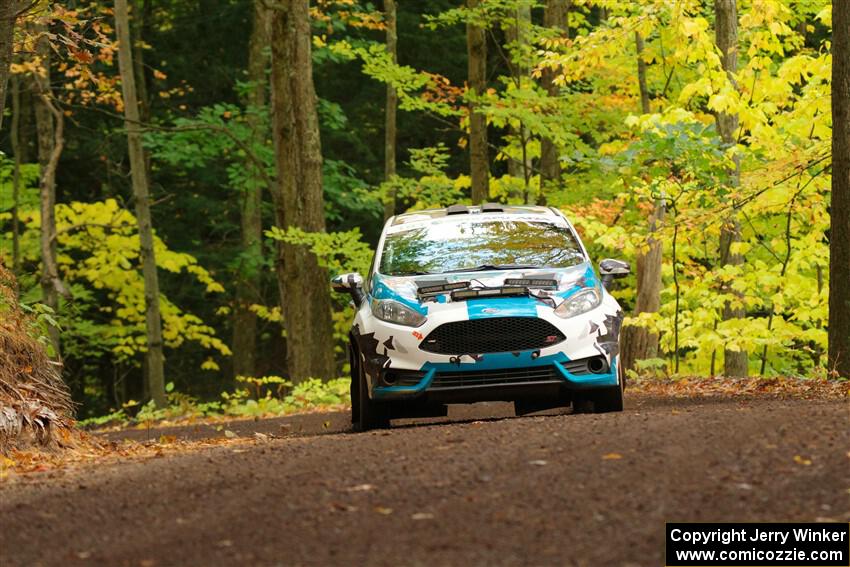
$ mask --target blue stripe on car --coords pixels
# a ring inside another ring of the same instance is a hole
[[[468,319],[473,320],[494,317],[537,317],[537,306],[541,304],[540,300],[534,298],[525,296],[518,296],[516,297],[504,297],[467,300]]]

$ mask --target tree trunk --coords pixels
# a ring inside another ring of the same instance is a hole
[[[0,130],[2,125],[5,106],[7,82],[10,66],[12,61],[14,37],[14,30],[16,19],[16,15],[19,8],[18,2],[11,0],[3,0],[0,4]]]
[[[262,300],[260,292],[261,285],[262,235],[262,205],[263,189],[261,173],[257,172],[248,182],[242,195],[241,211],[241,240],[243,259],[239,267],[233,321],[233,376],[256,376],[257,332],[257,314],[250,309],[251,304],[259,304]],[[263,145],[266,132],[258,114],[267,104],[266,90],[267,86],[266,73],[268,58],[265,49],[269,42],[269,13],[260,0],[253,3],[253,27],[249,45],[248,75],[251,87],[244,103],[249,109],[248,120],[251,130],[252,145]],[[251,163],[251,169],[257,167]]]
[[[642,313],[654,313],[660,310],[662,282],[662,243],[653,236],[658,230],[665,217],[665,204],[663,200],[659,200],[650,219],[649,227],[648,250],[638,253],[636,270],[637,282],[637,297],[635,307],[635,315]],[[635,362],[640,360],[658,357],[659,336],[645,327],[629,325],[623,328],[621,362],[623,369],[635,369]]]
[[[850,280],[850,4],[845,0],[833,0],[832,85],[832,111],[833,115],[832,148],[832,179],[830,245],[829,334],[828,368],[844,378],[850,378]]]
[[[645,252],[639,252],[637,256],[637,297],[634,314],[658,312],[660,305],[660,296],[662,285],[662,243],[654,238],[653,234],[657,232],[659,224],[663,222],[665,211],[665,202],[659,199],[650,220],[648,248]],[[621,363],[624,369],[635,369],[635,361],[658,357],[658,335],[647,328],[629,325],[623,328]],[[636,45],[638,76],[642,113],[650,113],[649,97],[646,80],[646,65],[642,58],[644,48],[643,37],[637,31],[635,35]]]
[[[488,143],[486,115],[477,111],[477,104],[471,99],[468,104],[469,118],[469,134],[470,166],[472,202],[476,204],[486,202],[489,197],[489,176]],[[468,87],[469,95],[474,98],[483,94],[486,90],[486,30],[467,22],[468,78]],[[467,6],[471,9],[475,9],[479,4],[479,0],[467,0]]]
[[[646,63],[642,56],[644,51],[644,42],[643,38],[639,32],[635,32],[635,37],[637,61],[638,79],[641,104],[641,110],[643,114],[647,114],[651,112],[649,94],[647,85],[646,70]]]
[[[541,180],[541,197],[544,201],[545,189],[549,186],[560,182],[560,165],[558,148],[550,138],[545,137],[541,138],[541,155],[539,165]],[[572,0],[547,0],[544,12],[544,26],[561,30],[563,37],[569,37],[568,22],[568,15]],[[560,89],[554,82],[555,71],[546,68],[542,75],[541,82],[549,97],[559,97]]]
[[[152,0],[131,0],[132,16],[130,23],[131,37],[133,41],[132,50],[138,102],[140,121],[146,123],[150,121],[150,98],[148,90],[148,73],[145,67],[143,41],[146,36],[146,32],[150,32],[149,18],[151,14]]]
[[[284,0],[277,4],[272,17],[272,109],[273,133],[278,177],[273,193],[277,225],[284,229],[294,227],[310,232],[323,232],[325,228],[321,145],[312,70],[309,0]],[[310,377],[326,379],[335,375],[330,295],[327,271],[319,266],[316,256],[304,246],[280,243],[278,247],[277,270],[284,321],[287,333],[287,358],[289,378],[296,383]]]
[[[386,92],[385,137],[385,181],[390,181],[396,174],[397,113],[398,99],[395,87],[387,83]],[[397,12],[395,0],[385,0],[386,40],[386,47],[393,63],[397,63],[398,59],[397,50]],[[386,200],[384,216],[385,220],[395,215],[396,201],[396,193],[394,188]]]
[[[736,0],[715,0],[716,18],[715,31],[716,43],[721,53],[722,66],[733,83],[737,67],[737,13]],[[720,244],[721,265],[741,266],[745,259],[739,254],[732,251],[733,245],[741,241],[741,229],[735,210],[725,221],[721,229]],[[724,375],[734,377],[745,377],[748,372],[748,355],[746,351],[724,348]],[[716,116],[717,127],[724,144],[730,147],[735,144],[738,127],[738,116],[718,112]],[[745,308],[726,302],[722,314],[723,320],[740,319],[745,316]],[[740,158],[735,156],[735,168],[728,172],[728,186],[738,187],[740,179]],[[724,291],[730,291],[727,286]]]
[[[520,89],[530,79],[530,70],[528,62],[524,60],[529,30],[531,23],[531,6],[525,2],[520,2],[514,9],[514,24],[506,30],[506,39],[510,42],[515,43],[515,50],[516,58],[509,63],[515,86]],[[529,188],[532,171],[531,157],[528,148],[530,140],[530,133],[521,119],[517,127],[509,126],[510,134],[519,140],[521,150],[520,159],[508,159],[508,174],[514,177],[521,177],[524,183],[523,202],[529,205],[532,196]]]
[[[14,161],[12,183],[12,255],[13,259],[12,270],[17,279],[20,275],[20,229],[19,212],[20,190],[20,173],[22,161],[21,156],[21,132],[20,123],[21,109],[20,80],[16,75],[11,78],[12,86],[12,118],[10,135],[12,151],[14,155]]]
[[[36,43],[36,53],[40,63],[40,72],[35,74],[33,80],[36,93],[35,110],[40,171],[39,187],[40,191],[40,211],[41,219],[40,244],[42,263],[41,285],[43,302],[55,312],[59,310],[59,295],[67,293],[58,275],[55,215],[56,189],[55,181],[58,164],[64,145],[64,116],[53,104],[50,80],[51,49],[46,29],[42,26],[35,26],[34,31],[38,36]],[[47,329],[55,360],[61,360],[59,328],[51,324]]]
[[[141,129],[130,33],[127,0],[115,0],[115,20],[118,43],[119,69],[121,78],[131,175],[140,242],[140,252],[144,282],[145,308],[147,339],[146,368],[147,387],[150,395],[158,407],[164,407],[166,403],[164,372],[164,363],[158,280],[150,205],[150,197],[144,151],[142,147]]]

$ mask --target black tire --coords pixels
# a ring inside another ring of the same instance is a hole
[[[350,344],[348,349],[350,368],[350,389],[351,411],[351,422],[354,427],[359,423],[359,401],[360,387],[358,369],[359,363],[358,354],[353,344]]]
[[[621,384],[620,386],[601,389],[595,392],[593,396],[593,409],[594,413],[599,413],[618,412],[623,411],[624,406],[623,399],[623,392]]]
[[[584,392],[575,392],[573,400],[573,413],[598,413],[619,412],[624,410],[624,374],[620,366],[617,366],[618,380],[619,384],[616,386],[591,390]]]
[[[354,394],[352,398],[352,420],[355,430],[363,432],[373,429],[382,428],[388,428],[390,424],[388,409],[384,404],[371,400],[368,394],[368,387],[367,378],[358,357],[356,368],[352,373],[352,395],[354,393],[355,375],[357,384],[356,403]]]
[[[574,414],[582,414],[593,413],[595,406],[593,399],[590,393],[580,392],[576,392],[573,397],[572,406]]]
[[[599,390],[593,393],[593,398],[594,412],[598,413],[619,412],[624,410],[624,389],[625,385],[624,376],[621,365],[617,364],[617,371],[619,385]]]

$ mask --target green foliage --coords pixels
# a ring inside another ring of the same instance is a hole
[[[69,285],[72,300],[56,319],[63,330],[67,354],[79,356],[102,356],[108,351],[118,360],[139,362],[138,355],[146,350],[144,311],[144,286],[140,269],[139,242],[135,217],[114,200],[110,199],[103,202],[59,204],[55,210],[58,239],[58,260],[61,278]],[[198,317],[182,310],[165,296],[160,297],[163,320],[163,337],[167,346],[177,348],[187,342],[196,343],[206,350],[225,356],[230,354],[229,347],[216,336],[214,328],[206,324]],[[224,288],[191,255],[172,251],[157,237],[155,244],[158,267],[164,271],[187,276],[195,281],[202,291],[213,295],[222,292]],[[39,239],[40,218],[37,210],[21,209],[18,214],[22,222],[21,249],[23,262],[35,264],[39,258]],[[23,279],[25,301],[34,302],[40,294],[34,279]],[[0,245],[0,254],[9,255],[10,240],[5,239]],[[43,307],[38,306],[41,319],[54,316]],[[8,222],[10,214],[0,213],[0,222]]]
[[[166,422],[205,419],[268,417],[285,415],[300,412],[332,409],[350,403],[350,379],[340,378],[327,381],[310,379],[293,386],[289,381],[277,376],[260,377],[239,377],[237,381],[245,385],[230,392],[221,392],[220,401],[201,402],[195,397],[175,391],[171,382],[167,390],[168,407],[157,409],[151,401],[141,406],[135,401],[127,402],[119,409],[103,415],[79,421],[81,427],[97,427],[119,425],[149,424],[157,422]],[[133,408],[138,408],[135,415],[131,415]]]
[[[409,166],[417,177],[403,177],[397,176],[383,183],[378,189],[385,201],[394,193],[397,200],[405,204],[408,210],[420,210],[430,208],[448,206],[456,203],[467,202],[470,185],[469,176],[463,175],[453,179],[448,176],[446,171],[449,158],[448,150],[443,143],[434,147],[411,149]]]
[[[397,212],[471,202],[467,144],[469,102],[487,117],[491,166],[489,199],[506,203],[545,203],[565,210],[581,233],[592,257],[620,257],[633,262],[648,245],[650,212],[663,201],[667,215],[652,235],[664,247],[661,310],[627,319],[660,334],[660,358],[642,363],[640,375],[672,371],[702,374],[721,368],[723,348],[747,350],[752,372],[771,374],[821,373],[826,342],[830,160],[830,12],[828,0],[763,0],[739,3],[739,66],[734,78],[723,72],[714,38],[714,7],[698,0],[576,0],[569,11],[569,37],[541,25],[542,0],[489,0],[473,10],[454,2],[398,3],[399,64],[385,50],[383,18],[376,5],[359,1],[320,2],[312,8],[314,73],[322,140],[327,235],[276,226],[269,190],[277,175],[269,109],[246,106],[247,94],[266,82],[248,80],[245,66],[251,16],[246,4],[217,0],[202,5],[164,0],[147,13],[139,43],[147,89],[145,146],[149,154],[169,377],[185,394],[173,395],[171,413],[256,415],[296,406],[282,367],[281,320],[273,251],[277,241],[308,247],[331,274],[368,271],[385,206],[393,196]],[[53,320],[61,327],[66,376],[88,415],[143,395],[140,364],[145,350],[142,286],[123,127],[113,116],[118,71],[103,49],[89,66],[62,60],[58,49],[52,82],[67,114],[65,148],[58,171],[57,242],[61,277],[72,294],[53,314],[40,304],[39,166],[25,162],[20,169],[21,300],[36,314],[38,336]],[[257,360],[267,377],[240,380],[234,392],[228,360],[239,286],[246,278],[257,282],[248,306],[259,318]],[[488,89],[475,95],[467,90],[466,23],[488,30]],[[10,266],[13,161],[8,157],[7,136],[0,144],[0,260]],[[384,179],[384,106],[387,86],[399,96],[397,175]],[[241,219],[246,194],[262,192],[261,220],[268,240],[252,247],[243,245]],[[733,248],[746,259],[742,266],[721,265],[719,231],[734,213],[742,227],[742,241]],[[345,296],[335,296],[333,314],[340,372],[346,364],[342,347],[352,312]],[[540,166],[542,141],[554,143],[562,175],[542,188]],[[637,75],[636,31],[643,37],[650,113],[642,114]],[[717,113],[739,115],[735,144],[723,145],[714,126]],[[22,116],[24,153],[31,162],[38,153],[32,116]],[[634,305],[636,278],[631,277],[614,292],[628,313]],[[745,319],[723,321],[724,303],[744,306]],[[328,393],[298,385],[304,399]],[[523,7],[533,8],[531,23],[516,17]],[[125,418],[140,409],[132,404],[117,411]],[[738,163],[740,184],[726,183]],[[554,80],[557,91],[546,90],[543,78]],[[164,417],[149,406],[140,415]]]
[[[371,247],[366,243],[362,241],[359,229],[355,229],[346,232],[328,233],[314,233],[291,227],[284,231],[278,227],[274,226],[265,233],[270,238],[290,244],[308,247],[312,253],[316,255],[320,264],[334,274],[349,272],[367,273],[373,254]]]
[[[665,377],[668,375],[667,370],[669,363],[666,359],[660,358],[652,358],[635,361],[635,370],[630,369],[626,371],[627,375],[630,379]]]

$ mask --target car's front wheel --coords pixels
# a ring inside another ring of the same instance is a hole
[[[371,400],[368,393],[368,379],[362,367],[359,356],[355,351],[356,364],[352,366],[352,383],[351,387],[352,401],[352,422],[356,431],[367,431],[371,429],[389,427],[390,423],[388,411],[384,404]]]
[[[618,385],[610,387],[591,390],[586,392],[576,393],[573,400],[573,409],[574,413],[598,413],[619,412],[624,410],[624,375],[620,366],[617,366],[618,381]]]
[[[594,392],[592,400],[594,413],[621,412],[624,407],[622,382],[619,386],[601,389]]]

